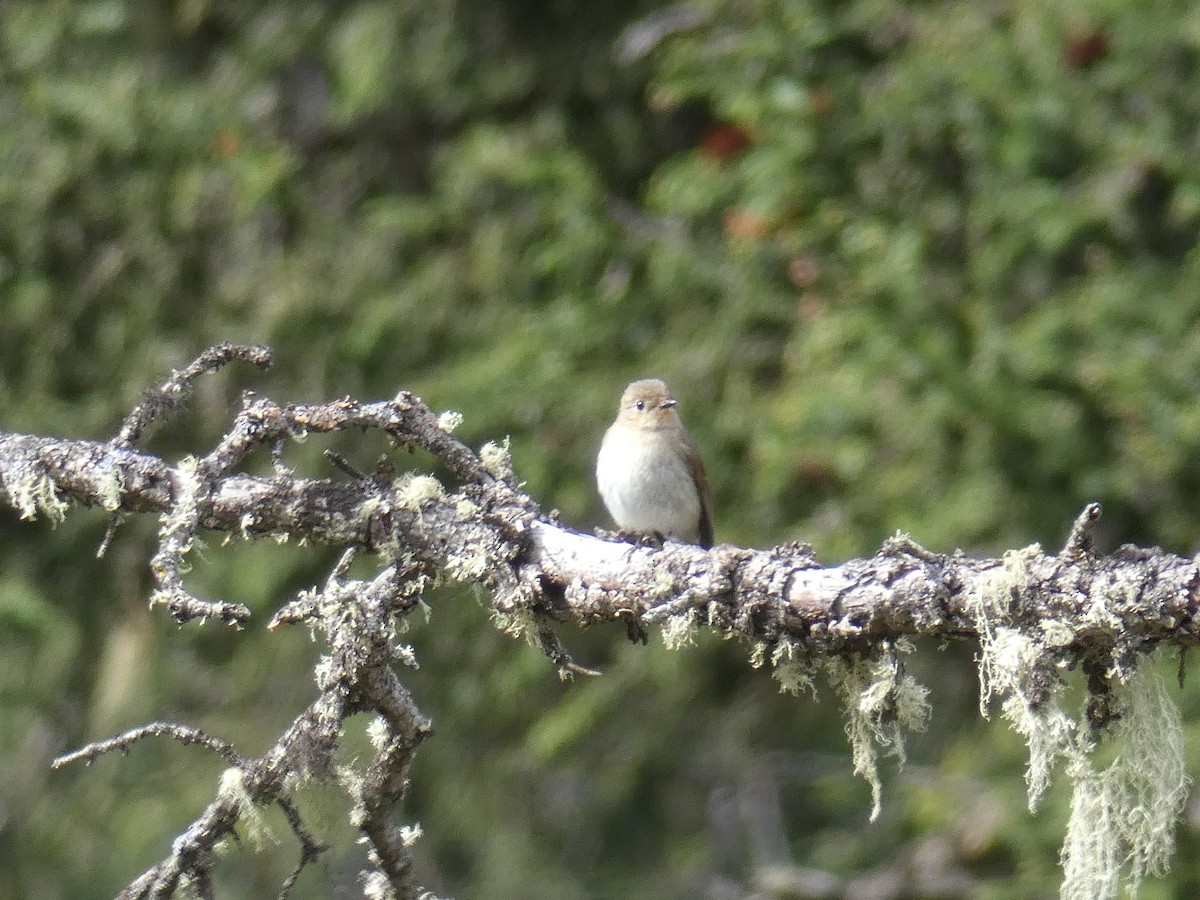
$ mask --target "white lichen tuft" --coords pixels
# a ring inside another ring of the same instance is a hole
[[[1024,738],[1029,752],[1026,774],[1028,809],[1034,812],[1049,785],[1054,767],[1061,758],[1072,762],[1088,756],[1094,747],[1085,729],[1080,729],[1078,721],[1061,708],[1057,700],[1046,700],[1035,708],[1024,695],[1012,695],[1002,703],[1003,715],[1013,729]]]
[[[438,427],[446,433],[452,433],[461,425],[464,420],[464,416],[459,412],[451,410],[447,410],[440,414],[437,421]]]
[[[420,666],[416,658],[415,651],[411,645],[394,644],[391,648],[391,655],[393,660],[413,670],[419,670]],[[404,620],[400,625],[407,626],[407,620]],[[420,600],[422,606],[428,607]]]
[[[367,820],[367,812],[362,802],[363,775],[351,765],[341,765],[335,768],[335,776],[338,782],[346,792],[352,802],[348,817],[351,826],[357,829],[361,829]]]
[[[1054,618],[1044,618],[1038,624],[1038,629],[1040,633],[1042,642],[1048,647],[1067,647],[1077,639],[1077,630],[1072,624],[1063,620]]]
[[[385,874],[379,871],[373,871],[366,874],[363,878],[362,885],[363,895],[366,900],[395,900],[396,894]]]
[[[455,513],[457,518],[461,521],[472,521],[479,513],[480,507],[473,501],[461,494],[452,495],[455,503]]]
[[[664,646],[670,650],[676,650],[692,644],[697,630],[697,611],[693,608],[682,614],[667,617],[661,626],[661,630]]]
[[[1045,645],[1012,628],[996,626],[980,646],[980,710],[986,718],[992,696],[1001,697],[1001,713],[1011,726],[1025,741],[1029,753],[1026,772],[1027,802],[1031,812],[1035,811],[1050,783],[1054,768],[1060,760],[1079,760],[1092,751],[1092,745],[1087,730],[1061,707],[1062,683],[1050,663]],[[1037,682],[1038,696],[1031,696],[1031,685]]]
[[[323,691],[330,689],[334,684],[337,678],[338,666],[332,656],[322,655],[314,667],[314,680],[318,688]]]
[[[1070,817],[1063,846],[1060,853],[1064,877],[1060,890],[1060,900],[1110,900],[1116,896],[1119,888],[1119,874],[1122,856],[1116,829],[1106,825],[1114,819],[1113,798],[1106,788],[1103,777],[1094,772],[1086,758],[1074,760],[1067,770],[1074,783]]]
[[[487,443],[480,449],[480,459],[486,471],[498,478],[504,478],[511,469],[511,456],[509,450],[510,442],[507,436],[501,445],[491,441]]]
[[[841,696],[846,714],[845,730],[850,743],[855,774],[863,777],[871,788],[872,798],[872,809],[870,820],[875,821],[881,809],[882,784],[878,772],[876,749],[871,739],[870,725],[858,709],[858,698],[866,687],[865,665],[858,661],[852,664],[838,658],[830,658],[826,663],[826,670],[831,683]]]
[[[390,729],[386,720],[381,716],[375,716],[366,728],[366,733],[373,747],[378,751],[382,749],[390,739]]]
[[[420,823],[409,826],[401,826],[400,831],[400,835],[401,841],[405,847],[411,847],[422,837],[423,831]]]
[[[406,472],[397,479],[393,485],[398,505],[403,508],[418,512],[424,503],[441,499],[445,493],[443,486],[436,478],[428,475],[422,475]]]
[[[161,525],[160,534],[161,539],[175,543],[181,558],[192,549],[194,534],[187,524],[198,519],[199,497],[202,485],[198,470],[199,464],[195,457],[189,456],[182,459],[176,467],[178,478],[175,504],[160,516]]]
[[[201,900],[202,896],[198,886],[193,878],[185,874],[180,877],[177,889],[174,895],[181,900]]]
[[[491,573],[492,561],[485,545],[481,543],[466,544],[462,551],[455,551],[447,556],[443,569],[444,574],[450,579],[460,582],[478,582],[483,580]]]
[[[1113,765],[1122,800],[1120,821],[1124,838],[1128,844],[1134,886],[1146,875],[1159,876],[1166,874],[1175,848],[1174,826],[1181,814],[1189,794],[1190,779],[1186,771],[1186,750],[1182,724],[1178,710],[1161,678],[1152,672],[1140,670],[1130,681],[1129,701],[1125,714],[1116,725],[1118,739],[1123,740],[1126,748],[1121,758]]]
[[[994,691],[1001,694],[1009,693],[1022,678],[1015,665],[1023,660],[1013,657],[1024,657],[1026,649],[1016,644],[998,647],[991,621],[1005,609],[1013,592],[1021,592],[1026,588],[1028,581],[1027,561],[1041,553],[1040,546],[1035,544],[1022,550],[1008,551],[1003,558],[1003,565],[979,576],[968,595],[967,602],[975,617],[977,631],[980,636],[980,713],[985,718],[989,718],[989,705]],[[1014,631],[1011,635],[1020,639],[1020,634]],[[1036,653],[1031,650],[1030,659],[1036,658]]]

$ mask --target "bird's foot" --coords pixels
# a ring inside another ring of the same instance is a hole
[[[625,530],[612,531],[598,528],[595,531],[596,536],[603,540],[624,543],[631,543],[638,547],[644,547],[658,549],[664,545],[666,539],[664,535],[658,532],[645,532]]]

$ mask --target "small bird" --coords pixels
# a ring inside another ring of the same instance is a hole
[[[709,548],[713,543],[713,520],[711,490],[697,447],[676,411],[677,402],[662,379],[646,379],[632,382],[623,392],[616,419],[605,434],[597,457],[596,478],[601,497],[619,529],[668,536]]]

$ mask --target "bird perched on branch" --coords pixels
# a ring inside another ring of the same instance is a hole
[[[696,445],[677,414],[677,402],[663,381],[656,379],[634,381],[624,390],[615,422],[608,428],[598,453],[596,474],[599,491],[611,516],[621,530],[676,538],[708,548],[713,544],[712,498],[708,480]]]

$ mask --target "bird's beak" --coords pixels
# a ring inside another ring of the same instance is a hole
[[[665,400],[660,404],[660,408],[664,409],[668,409],[673,408],[677,405],[677,401],[673,398]]]

